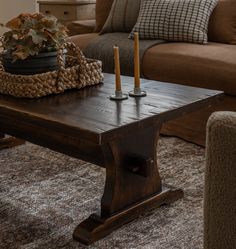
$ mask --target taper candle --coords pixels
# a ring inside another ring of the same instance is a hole
[[[120,69],[119,51],[119,47],[115,46],[114,47],[114,56],[115,68],[115,72],[116,82],[115,80],[116,87],[116,91],[121,91],[121,84]]]
[[[136,32],[134,34],[134,78],[135,88],[140,88],[140,64],[139,47],[139,34],[140,33]]]

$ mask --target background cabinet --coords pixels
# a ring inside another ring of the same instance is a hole
[[[66,25],[73,21],[78,20],[90,20],[95,19],[95,10],[96,0],[79,0],[75,1],[38,1],[39,7],[39,11],[44,14],[47,14],[56,16],[59,20],[61,22]]]

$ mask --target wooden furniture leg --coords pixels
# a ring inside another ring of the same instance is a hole
[[[25,143],[25,141],[17,138],[11,137],[4,137],[6,136],[2,133],[0,133],[0,150],[3,149],[9,148],[20,145]]]
[[[160,125],[144,130],[143,132],[139,132],[117,139],[102,147],[105,162],[106,172],[106,180],[104,192],[101,202],[101,210],[100,214],[93,214],[87,219],[77,226],[73,234],[74,239],[88,245],[104,237],[122,225],[131,221],[137,217],[143,212],[157,207],[161,205],[170,203],[184,196],[183,191],[179,189],[171,189],[162,185],[157,165],[157,154],[156,152],[160,128]]]

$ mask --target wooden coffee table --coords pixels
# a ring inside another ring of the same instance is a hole
[[[117,228],[139,216],[142,212],[175,201],[183,196],[182,190],[163,186],[160,177],[157,164],[157,146],[160,129],[162,124],[167,121],[207,106],[213,104],[223,96],[222,92],[153,81],[143,80],[143,88],[148,92],[147,97],[141,98],[130,98],[124,101],[112,101],[108,98],[114,91],[114,75],[105,74],[104,84],[75,91],[69,91],[63,94],[51,96],[33,100],[16,98],[0,95],[0,129],[2,133],[8,134],[74,157],[93,163],[106,168],[106,181],[99,214],[93,214],[76,227],[73,237],[85,244],[89,244],[107,235]],[[133,78],[123,77],[123,90],[127,92],[133,88]]]

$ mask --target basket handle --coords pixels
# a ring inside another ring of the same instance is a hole
[[[4,37],[1,35],[0,36],[0,48],[3,48]]]
[[[84,55],[78,46],[71,42],[65,42],[59,50],[58,49],[57,59],[59,67],[59,71],[65,69],[65,63],[64,54],[64,50],[66,49],[71,52],[73,52],[73,57],[74,55],[77,59],[79,65],[85,65],[86,63],[86,59]]]
[[[2,51],[0,53],[0,71],[4,71],[4,68],[2,62],[2,53],[4,49],[3,46],[3,41],[4,37],[0,35],[0,51],[2,48]]]

